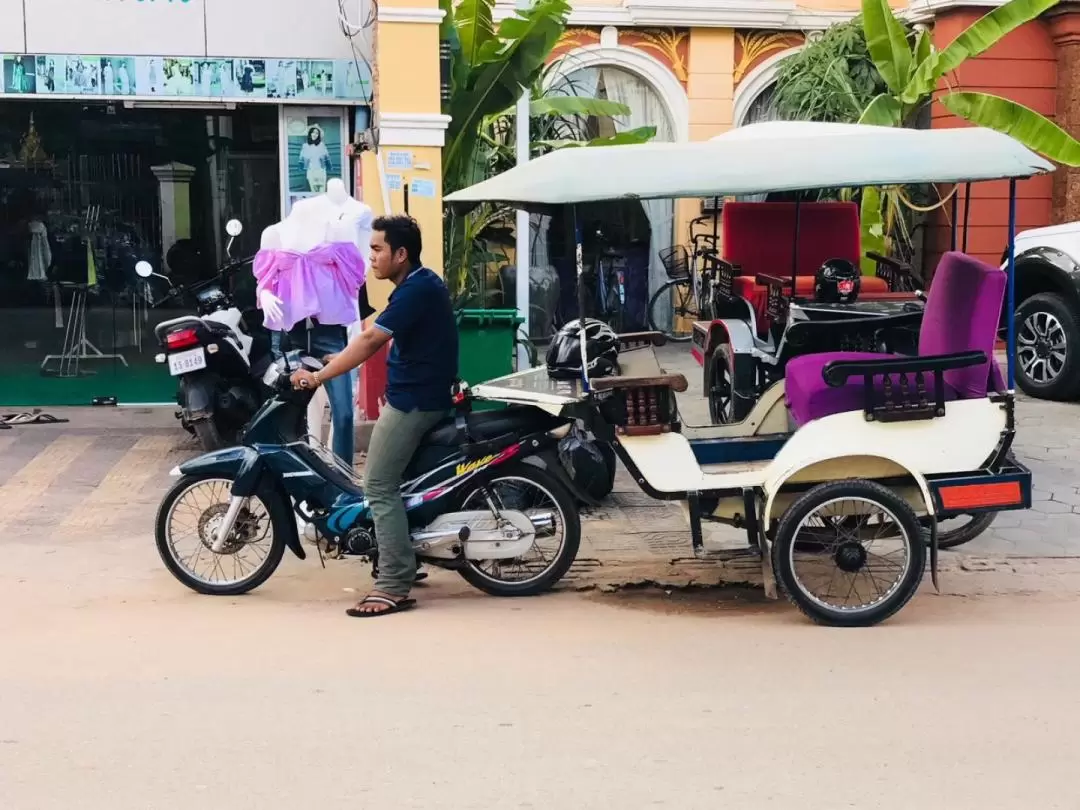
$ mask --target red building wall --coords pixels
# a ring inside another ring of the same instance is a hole
[[[1052,118],[1055,114],[1057,67],[1054,44],[1047,23],[1037,19],[1014,31],[985,53],[968,61],[942,81],[937,95],[947,89],[983,92],[1003,96]],[[996,265],[1006,245],[1008,217],[1008,181],[973,183],[968,236],[968,252]],[[1045,175],[1018,182],[1017,230],[1051,224],[1052,204],[1052,175]],[[986,9],[956,9],[942,12],[934,22],[933,41],[938,49],[944,48],[972,23],[986,13]],[[931,272],[942,252],[949,249],[951,203],[934,215],[926,240],[926,266]],[[935,128],[969,126],[968,122],[954,116],[936,100],[931,109],[931,126]],[[965,201],[960,197],[959,220],[963,222]],[[962,243],[963,235],[960,231],[957,244]],[[948,193],[949,189],[943,186],[941,193]]]

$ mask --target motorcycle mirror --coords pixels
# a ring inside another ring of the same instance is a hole
[[[148,261],[138,261],[135,266],[135,271],[138,276],[145,279],[150,277],[154,274],[152,266]]]
[[[235,238],[241,234],[243,230],[243,224],[237,219],[231,219],[226,223],[225,230],[228,235]]]

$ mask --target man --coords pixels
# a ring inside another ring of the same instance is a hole
[[[407,597],[417,573],[417,563],[410,539],[406,513],[400,492],[404,471],[425,432],[451,410],[451,388],[458,368],[458,334],[448,287],[435,273],[421,265],[421,234],[418,224],[409,216],[387,216],[374,219],[369,270],[376,278],[389,280],[395,285],[386,308],[375,320],[374,328],[366,329],[318,372],[296,371],[291,378],[294,387],[316,387],[359,366],[393,338],[387,364],[386,405],[382,408],[371,437],[365,472],[365,493],[373,516],[378,552],[378,578],[373,591],[347,612],[350,616],[368,617],[407,609],[416,603]]]

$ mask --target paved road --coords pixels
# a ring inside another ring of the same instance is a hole
[[[190,594],[162,572],[151,548],[117,539],[88,540],[58,546],[6,542],[0,574],[0,796],[5,810],[294,810],[298,808],[406,808],[478,810],[774,808],[796,810],[947,808],[951,810],[1075,810],[1080,653],[1070,640],[1080,636],[1080,566],[1047,559],[1017,575],[970,574],[948,578],[961,597],[923,594],[891,623],[866,631],[833,631],[809,625],[783,603],[762,603],[754,593],[724,599],[714,592],[563,595],[503,601],[471,593],[452,573],[436,572],[413,612],[362,623],[343,614],[355,577],[347,564],[324,571],[289,560],[265,588],[245,598],[215,599]]]
[[[1079,548],[1074,513],[1043,507],[1017,516],[1018,535],[1001,528],[952,559],[940,597],[927,588],[893,621],[865,632],[815,628],[783,602],[763,602],[759,591],[626,589],[506,601],[480,596],[452,573],[435,571],[414,612],[360,625],[342,611],[370,581],[362,565],[286,560],[271,582],[247,597],[215,599],[190,594],[164,571],[151,542],[152,517],[170,466],[196,452],[166,412],[67,410],[68,425],[22,427],[0,433],[0,800],[4,810],[120,810],[328,808],[700,808],[1017,810],[1075,808],[1077,697],[1080,559],[1046,559]],[[640,581],[709,582],[739,570],[669,561],[685,551],[688,534],[673,508],[647,500],[622,478],[610,505],[587,517],[582,555],[570,582],[580,587]],[[1075,407],[1024,401],[1019,450],[1035,469],[1043,504],[1067,505],[1075,481]],[[1003,559],[1001,549],[1044,557]]]

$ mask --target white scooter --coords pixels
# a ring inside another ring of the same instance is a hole
[[[204,449],[210,451],[234,443],[239,433],[270,394],[261,380],[272,359],[268,336],[253,333],[229,294],[225,282],[230,274],[252,260],[247,258],[224,264],[215,276],[187,287],[174,285],[168,277],[155,272],[148,262],[138,262],[135,272],[142,278],[155,277],[165,279],[171,291],[155,304],[190,293],[195,300],[197,313],[163,321],[155,329],[155,335],[164,351],[156,356],[156,362],[167,364],[170,375],[179,378],[177,415],[185,429],[197,436]],[[229,256],[233,240],[242,232],[242,224],[234,218],[225,225],[230,238],[225,251]]]

